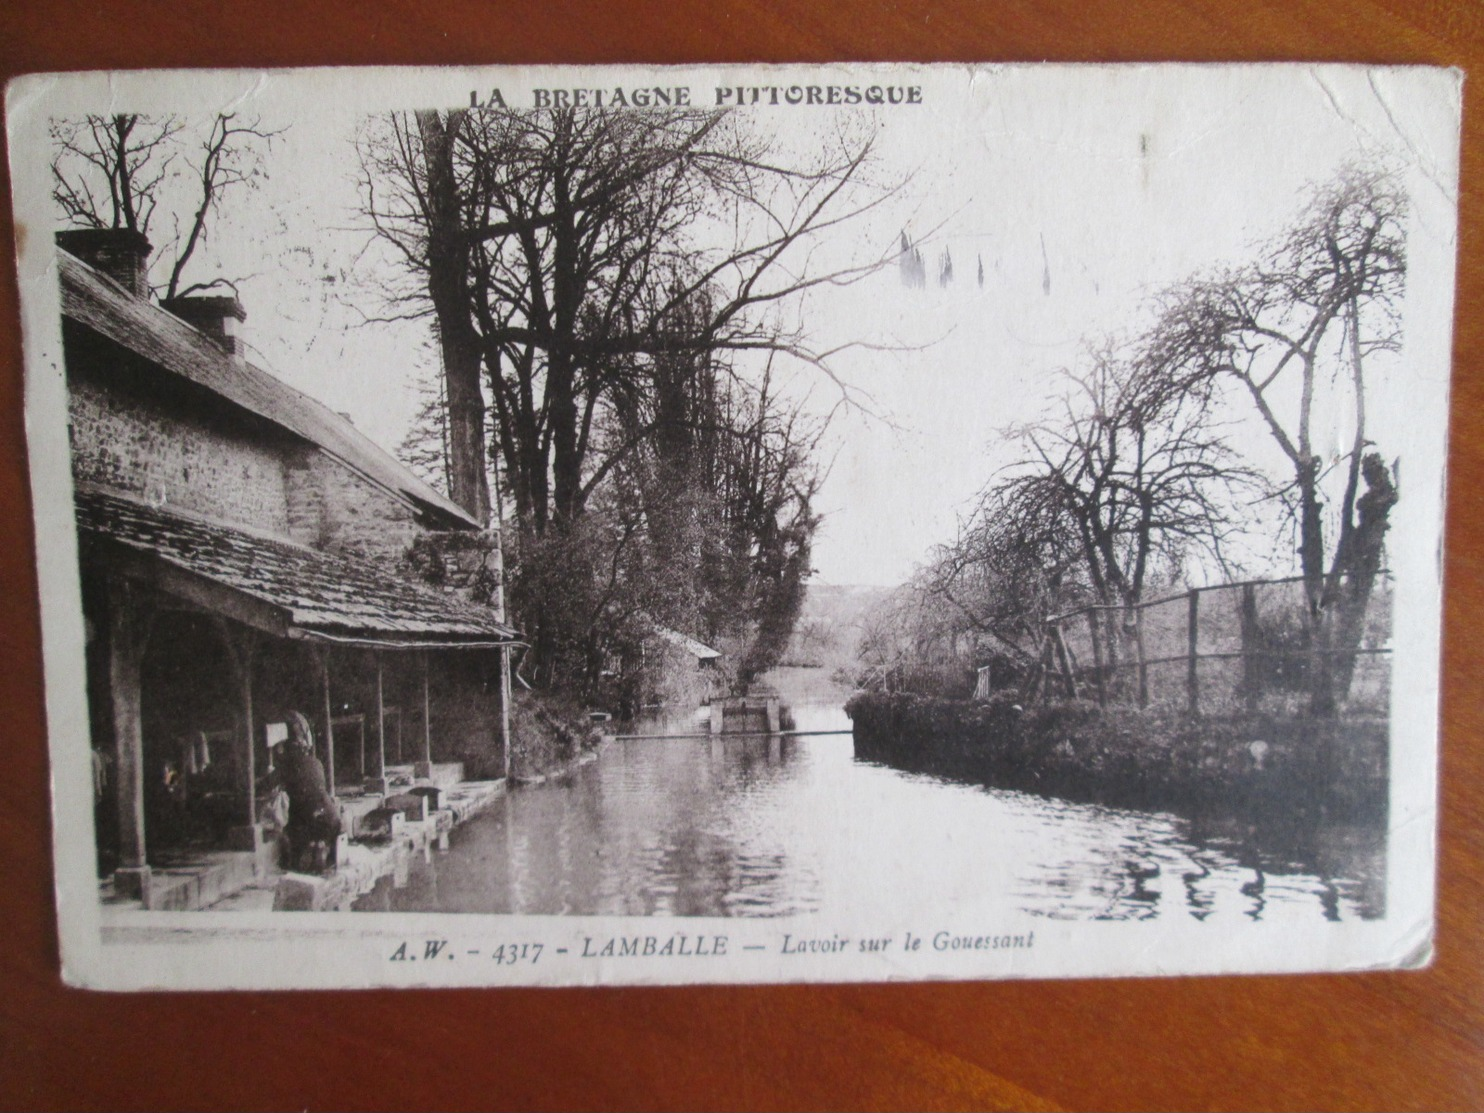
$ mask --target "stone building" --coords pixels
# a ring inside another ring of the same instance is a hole
[[[168,876],[180,862],[238,858],[261,875],[273,854],[259,811],[270,760],[268,730],[294,708],[309,715],[333,791],[342,799],[382,796],[437,769],[496,779],[508,770],[508,721],[501,659],[517,638],[500,611],[498,541],[475,517],[418,479],[339,415],[244,360],[235,328],[246,318],[235,297],[192,297],[155,305],[144,280],[149,243],[129,231],[85,230],[58,234],[63,331],[87,655],[100,876],[107,890],[154,907],[190,907],[207,898],[171,895]]]

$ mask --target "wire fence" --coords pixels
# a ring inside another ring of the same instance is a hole
[[[1202,587],[1128,608],[1117,606],[1088,606],[1051,619],[1050,630],[1055,672],[1068,695],[1109,704],[1181,709],[1194,713],[1295,713],[1308,704],[1321,654],[1311,645],[1302,578],[1295,577]],[[1355,647],[1325,651],[1341,710],[1350,714],[1385,715],[1389,707],[1393,584],[1389,573],[1378,574],[1359,623]]]

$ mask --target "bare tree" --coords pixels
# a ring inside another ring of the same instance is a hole
[[[1101,602],[1132,608],[1141,601],[1153,574],[1171,581],[1189,556],[1203,554],[1224,569],[1224,544],[1233,531],[1234,498],[1253,473],[1232,454],[1212,413],[1212,396],[1206,379],[1172,377],[1138,351],[1129,357],[1107,348],[1093,353],[1088,371],[1066,373],[1068,390],[1055,417],[1017,431],[1028,452],[1025,468],[1005,481],[1023,505],[1039,507],[1043,515],[1060,509],[1074,529],[1091,587]]]
[[[1045,486],[1000,480],[985,488],[972,515],[960,524],[956,539],[935,549],[919,580],[924,591],[944,603],[953,627],[992,639],[1019,670],[1023,697],[1032,699],[1047,669],[1051,651],[1049,618],[1091,598],[1079,535],[1057,492]]]
[[[443,379],[419,384],[419,405],[413,419],[397,450],[397,457],[420,478],[446,493],[446,485],[451,472],[448,431],[449,427],[448,412]]]
[[[1215,395],[1208,375],[1173,376],[1142,341],[1119,350],[1110,344],[1089,352],[1084,370],[1064,372],[1065,389],[1043,421],[1008,431],[1026,454],[991,483],[955,541],[938,549],[923,578],[925,590],[951,605],[962,628],[990,634],[1034,664],[1025,677],[1028,696],[1051,665],[1053,651],[1065,654],[1047,620],[1080,601],[1110,606],[1103,630],[1093,629],[1102,660],[1116,664],[1121,639],[1142,662],[1144,655],[1140,603],[1152,583],[1174,583],[1190,558],[1206,559],[1224,570],[1226,541],[1239,527],[1235,510],[1254,473],[1229,450],[1214,411]]]
[[[187,142],[191,129],[179,116],[151,117],[138,114],[95,115],[53,122],[53,196],[66,220],[80,227],[123,228],[146,235],[158,230],[156,215],[169,215],[173,227],[158,259],[165,276],[155,291],[167,299],[233,284],[224,278],[186,285],[183,272],[209,237],[211,219],[219,213],[223,197],[241,187],[251,187],[262,174],[261,153],[279,133],[265,130],[258,119],[246,120],[233,113],[219,113],[193,150]]]
[[[862,618],[861,635],[856,647],[856,684],[861,687],[891,691],[909,691],[920,695],[966,697],[974,687],[974,671],[987,649],[984,631],[967,626],[961,608],[944,597],[935,582],[936,568],[924,568],[870,609]],[[1016,659],[1015,665],[1020,671],[1027,661]]]
[[[177,152],[174,141],[183,126],[175,116],[154,119],[134,114],[121,114],[110,116],[88,116],[79,121],[59,120],[50,125],[53,144],[53,196],[68,221],[83,227],[126,229],[147,235],[157,201],[156,193],[168,175]]]
[[[1162,363],[1184,375],[1205,374],[1235,381],[1253,405],[1291,469],[1277,491],[1289,507],[1296,527],[1311,647],[1312,711],[1325,716],[1336,712],[1337,683],[1346,686],[1367,603],[1379,568],[1390,509],[1397,499],[1396,481],[1367,437],[1366,366],[1372,354],[1400,349],[1400,305],[1406,274],[1405,229],[1407,198],[1393,178],[1382,171],[1351,168],[1315,191],[1305,215],[1252,265],[1189,283],[1169,296],[1157,332]],[[1315,415],[1349,409],[1354,430],[1348,452],[1327,461],[1316,446]]]
[[[861,276],[885,260],[827,273],[810,273],[803,253],[820,235],[875,202],[851,204],[847,198],[869,156],[869,141],[839,147],[804,169],[770,162],[764,145],[728,114],[679,109],[644,113],[596,110],[509,111],[492,110],[388,116],[368,127],[361,144],[365,209],[379,237],[394,249],[410,281],[396,297],[404,316],[432,316],[443,344],[450,405],[467,405],[469,414],[454,421],[469,431],[452,437],[455,476],[486,468],[473,396],[464,404],[471,347],[477,337],[500,452],[518,516],[538,532],[576,518],[620,455],[634,447],[600,436],[611,398],[665,352],[784,351],[829,370],[829,354],[782,326],[775,309],[808,290]]]

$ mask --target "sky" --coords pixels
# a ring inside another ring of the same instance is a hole
[[[814,563],[821,583],[893,584],[908,577],[933,544],[947,539],[995,470],[1011,460],[1003,430],[1045,412],[1059,369],[1075,364],[1085,344],[1138,329],[1149,297],[1169,283],[1224,262],[1239,262],[1298,213],[1307,184],[1330,178],[1347,160],[1385,159],[1402,170],[1421,222],[1450,207],[1454,152],[1428,145],[1444,109],[1435,98],[1397,96],[1395,73],[1322,67],[1014,67],[901,72],[923,88],[922,104],[878,109],[743,109],[783,157],[809,151],[843,125],[877,131],[871,183],[888,194],[869,213],[810,249],[815,268],[851,265],[892,254],[904,231],[927,257],[928,282],[910,289],[891,265],[850,286],[827,288],[789,310],[820,350],[845,345],[831,367],[865,402],[841,411],[839,388],[815,369],[797,365],[784,371],[794,397],[818,414],[832,413]],[[388,266],[360,217],[355,136],[367,110],[429,102],[411,77],[374,92],[341,82],[342,96],[273,78],[236,92],[230,103],[260,114],[265,127],[282,131],[263,157],[264,180],[234,200],[214,231],[195,276],[238,275],[251,359],[349,417],[376,442],[395,450],[418,404],[418,384],[438,373],[426,322],[366,324],[383,311],[376,292]],[[1400,372],[1377,384],[1372,439],[1405,451],[1407,383]],[[489,73],[464,80],[443,74],[436,88],[489,87]],[[512,103],[541,73],[504,79]],[[942,287],[935,277],[943,251],[951,255],[955,279]],[[176,109],[208,120],[209,93]],[[700,96],[718,81],[707,72],[691,82]],[[1344,421],[1337,414],[1330,435],[1345,443]],[[760,70],[762,84],[782,83],[777,71]]]

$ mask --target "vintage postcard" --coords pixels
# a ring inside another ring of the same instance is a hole
[[[966,979],[1346,970],[1426,965],[1432,951],[1442,539],[1462,74],[1437,68],[1294,65],[508,68],[93,73],[21,77],[6,90],[42,611],[63,978],[98,990]]]

